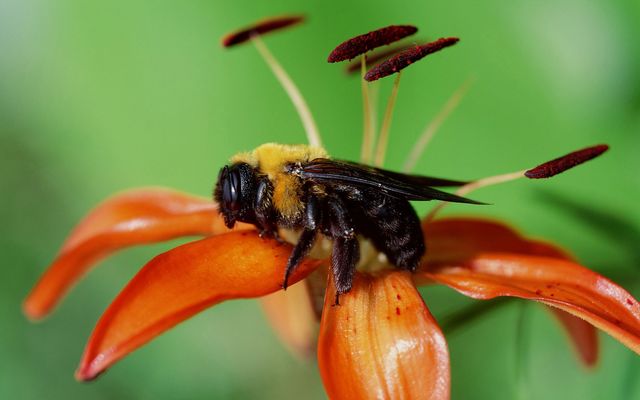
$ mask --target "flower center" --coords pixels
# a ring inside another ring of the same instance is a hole
[[[371,241],[359,234],[358,238],[360,246],[360,258],[356,268],[358,271],[371,273],[394,267],[389,263],[385,254],[381,252],[373,245]],[[330,260],[332,249],[332,243],[331,239],[323,235],[319,235],[312,249],[309,254],[310,257],[318,259],[325,259]],[[299,241],[300,231],[284,228],[280,228],[278,232],[281,238],[288,243],[294,245]]]

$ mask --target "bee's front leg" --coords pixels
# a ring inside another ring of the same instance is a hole
[[[260,179],[256,188],[254,204],[255,220],[256,220],[255,224],[259,231],[259,236],[262,238],[274,238],[280,242],[284,242],[279,236],[277,228],[275,211],[273,210],[272,199],[273,187],[270,181],[266,177]]]
[[[307,198],[304,218],[303,219],[303,229],[299,239],[291,254],[286,267],[282,286],[285,291],[288,286],[288,280],[292,272],[297,268],[300,263],[309,252],[313,246],[316,236],[320,215],[318,200],[312,193]]]

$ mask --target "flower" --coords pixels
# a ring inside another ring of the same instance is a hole
[[[503,224],[486,220],[469,218],[442,218],[423,224],[429,253],[417,274],[388,269],[357,273],[352,291],[342,297],[342,306],[333,307],[332,285],[328,285],[319,338],[318,359],[325,386],[331,398],[371,395],[382,391],[392,397],[397,393],[433,393],[445,399],[449,389],[449,365],[446,341],[415,287],[414,283],[439,282],[476,299],[510,296],[536,300],[582,319],[562,316],[574,326],[570,330],[586,362],[595,363],[597,349],[589,327],[583,319],[605,331],[635,351],[640,353],[640,307],[632,296],[614,283],[572,261],[560,250],[550,244],[525,239]],[[229,299],[259,297],[280,290],[283,269],[291,247],[271,239],[263,239],[248,225],[229,232],[223,226],[221,217],[209,200],[164,189],[138,189],[114,196],[93,210],[70,235],[57,258],[25,302],[25,311],[32,319],[45,316],[74,282],[98,259],[125,247],[193,234],[207,234],[206,238],[185,244],[158,256],[145,265],[106,310],[90,338],[77,373],[78,380],[92,379],[118,360],[166,330],[210,306]],[[322,260],[307,260],[292,278],[292,283],[301,280],[322,264]]]
[[[552,307],[556,316],[562,321],[585,363],[591,366],[597,359],[597,340],[593,326],[603,330],[636,352],[640,354],[640,305],[627,291],[600,275],[578,264],[564,251],[549,243],[527,239],[502,223],[476,218],[435,218],[431,213],[422,223],[428,251],[416,273],[393,269],[372,247],[364,247],[362,260],[351,291],[341,297],[341,306],[334,306],[334,285],[317,280],[316,272],[322,274],[330,265],[326,257],[309,258],[288,278],[291,285],[304,279],[309,288],[326,287],[318,340],[318,361],[323,381],[330,398],[449,398],[450,386],[450,366],[446,339],[415,286],[440,282],[471,298],[486,300],[501,296],[517,297],[536,301]],[[287,243],[259,236],[253,225],[241,224],[228,231],[215,203],[206,199],[163,188],[129,190],[110,198],[89,213],[69,235],[58,255],[23,304],[25,313],[34,320],[47,316],[73,284],[98,261],[126,247],[163,241],[184,236],[199,235],[205,238],[181,245],[150,260],[120,293],[100,319],[89,340],[75,377],[90,381],[125,356],[182,321],[211,306],[229,299],[262,297],[271,294],[281,295],[282,274],[292,247]],[[228,38],[224,43],[237,43],[241,40],[253,40],[289,93],[299,93],[256,35],[299,22],[298,17],[281,22],[272,20]],[[586,161],[582,154],[590,157],[607,149],[598,145],[560,158],[535,169],[538,178]],[[299,96],[292,96],[311,140],[319,142],[317,129]],[[288,307],[279,310],[285,324],[298,319],[299,309]],[[508,179],[503,176],[476,181],[466,186],[467,190]],[[271,298],[284,304],[291,303],[291,296]],[[378,146],[377,161],[384,158],[384,147]],[[525,171],[507,176],[524,177]]]

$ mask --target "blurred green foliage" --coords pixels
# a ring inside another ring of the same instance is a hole
[[[640,2],[633,0],[448,1],[279,1],[242,3],[234,1],[78,1],[0,0],[0,206],[2,267],[0,271],[0,399],[323,398],[324,394],[314,361],[297,361],[282,348],[265,322],[255,301],[236,301],[220,305],[183,324],[130,356],[93,384],[78,384],[71,377],[88,335],[103,309],[146,260],[176,243],[131,249],[101,263],[72,293],[52,318],[33,326],[21,316],[20,303],[76,221],[97,202],[116,191],[137,186],[162,185],[208,196],[218,169],[231,155],[269,141],[292,143],[305,141],[301,124],[284,93],[252,47],[222,50],[217,42],[224,33],[265,16],[302,12],[309,16],[308,24],[264,39],[296,81],[314,111],[328,150],[338,157],[356,159],[359,153],[361,114],[359,79],[345,76],[341,66],[325,63],[327,53],[345,38],[392,23],[418,24],[420,39],[454,35],[462,38],[458,45],[409,68],[404,75],[392,128],[388,167],[399,168],[420,131],[457,87],[472,75],[476,81],[459,108],[443,126],[417,169],[422,172],[457,178],[473,178],[525,168],[583,146],[605,142],[613,147],[603,158],[547,182],[519,182],[477,192],[476,198],[495,204],[489,207],[449,206],[446,213],[482,214],[509,221],[528,234],[553,240],[573,252],[583,263],[620,281],[638,297],[640,233]],[[640,359],[622,345],[603,335],[602,358],[596,371],[586,371],[579,365],[562,332],[540,307],[530,306],[526,358],[516,353],[518,309],[513,303],[449,336],[454,398],[619,399],[639,398]],[[471,302],[445,288],[428,288],[424,295],[437,318]],[[391,79],[380,82],[380,100],[386,99]]]

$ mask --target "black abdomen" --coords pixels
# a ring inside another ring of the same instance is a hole
[[[355,198],[349,195],[346,200],[349,208],[354,218],[359,233],[371,240],[376,248],[387,256],[390,263],[398,267],[412,271],[416,269],[425,251],[424,239],[419,218],[409,201],[391,196],[380,190],[373,188],[358,189],[359,194]]]

